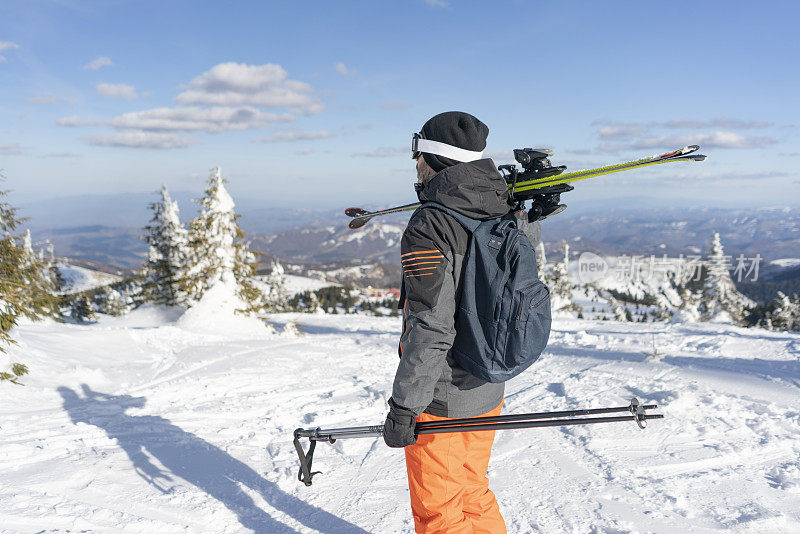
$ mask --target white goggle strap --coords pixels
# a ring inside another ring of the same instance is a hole
[[[420,138],[415,138],[414,148],[416,151],[438,155],[460,162],[469,162],[482,159],[483,155],[483,151],[472,151],[459,148],[454,146],[439,142]]]

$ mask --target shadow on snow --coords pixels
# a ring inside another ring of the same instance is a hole
[[[147,415],[136,416],[125,413],[127,409],[144,407],[146,398],[127,395],[114,396],[94,391],[82,384],[83,396],[67,387],[57,388],[63,399],[63,406],[74,423],[82,422],[96,426],[105,431],[109,438],[115,439],[128,456],[138,474],[161,492],[170,493],[164,484],[172,480],[172,475],[189,482],[223,504],[238,516],[241,525],[257,532],[281,533],[296,531],[259,508],[241,486],[245,486],[261,495],[271,506],[309,528],[325,532],[366,532],[358,527],[280,490],[276,484],[265,479],[247,465],[197,436],[183,430],[163,417]],[[150,461],[148,454],[157,459],[167,470],[162,470]]]

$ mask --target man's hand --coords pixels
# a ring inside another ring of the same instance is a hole
[[[417,437],[415,433],[415,416],[413,412],[396,404],[391,398],[389,401],[390,409],[385,422],[383,435],[385,443],[390,447],[395,448],[402,448],[413,444],[417,441]]]

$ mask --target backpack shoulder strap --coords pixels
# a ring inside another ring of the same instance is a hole
[[[471,233],[475,232],[482,222],[478,220],[472,219],[461,214],[436,202],[426,202],[419,207],[416,211],[426,208],[434,208],[449,214],[454,218],[466,229]]]

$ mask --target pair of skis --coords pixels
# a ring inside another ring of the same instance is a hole
[[[663,414],[649,414],[645,411],[658,408],[657,404],[643,405],[634,397],[628,406],[531,413],[456,419],[416,423],[415,431],[416,435],[440,433],[489,431],[594,424],[618,422],[636,422],[640,429],[645,429],[647,420],[664,418]],[[293,443],[299,458],[300,464],[298,480],[311,487],[313,476],[320,473],[311,471],[314,451],[318,440],[333,443],[338,439],[363,438],[371,438],[383,436],[384,425],[326,429],[305,429],[299,428],[295,430]],[[300,438],[308,438],[310,442],[308,452],[304,451]],[[626,413],[626,415],[599,417],[582,417],[612,413]]]
[[[706,159],[706,155],[694,154],[699,149],[699,145],[693,145],[658,155],[612,165],[560,174],[537,179],[519,181],[515,183],[509,184],[509,191],[516,195],[533,192],[537,190],[603,175],[667,163],[678,162],[691,162],[702,161]],[[366,223],[374,217],[418,209],[421,203],[411,203],[383,210],[373,211],[371,212],[360,208],[352,207],[345,210],[345,214],[353,219],[349,222],[349,228],[356,229],[363,227]]]

